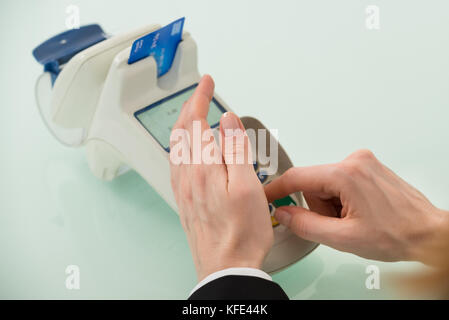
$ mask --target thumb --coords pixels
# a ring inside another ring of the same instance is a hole
[[[324,244],[333,247],[340,247],[344,239],[345,232],[347,221],[339,218],[324,216],[309,210],[302,207],[290,206],[276,208],[275,215],[276,220],[281,224],[289,228],[294,233],[303,239]]]
[[[239,118],[233,112],[227,112],[221,117],[220,126],[221,130],[222,152],[224,161],[227,168],[228,178],[228,189],[242,183],[251,174],[255,175],[252,163],[250,159],[252,159],[250,154],[251,150],[249,146],[249,139],[246,133],[243,125]]]

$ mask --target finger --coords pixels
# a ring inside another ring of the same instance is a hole
[[[327,217],[301,207],[289,206],[276,208],[275,217],[278,222],[287,227],[294,233],[303,239],[324,244],[333,247],[341,247],[345,240],[349,222],[346,220],[333,217]]]
[[[305,199],[309,209],[322,215],[332,217],[340,217],[340,211],[337,211],[336,207],[337,207],[334,203],[335,198],[327,199],[320,198],[320,197],[310,193],[303,193],[304,199]]]
[[[207,180],[212,180],[219,185],[224,185],[226,175],[226,171],[223,165],[222,157],[218,145],[215,140],[211,129],[207,121],[207,117],[210,105],[214,92],[214,83],[212,79],[209,75],[204,75],[200,81],[193,94],[186,103],[185,111],[181,119],[182,125],[187,131],[190,142],[190,146],[191,164],[194,166],[189,166],[190,174],[193,180],[191,185],[201,191],[200,183],[208,185]]]
[[[209,75],[204,75],[187,104],[185,114],[182,120],[183,121],[183,125],[187,130],[189,134],[191,143],[190,146],[192,157],[192,163],[197,164],[202,163],[202,153],[205,147],[212,147],[209,153],[205,154],[211,159],[208,163],[219,163],[221,159],[221,155],[218,149],[215,149],[213,135],[209,125],[207,122],[207,116],[210,104],[214,91],[214,83],[212,79]]]
[[[187,112],[186,120],[188,121],[197,119],[206,119],[208,114],[210,102],[212,99],[214,92],[215,83],[210,75],[204,75],[201,79],[193,94],[189,99],[187,103],[188,104],[186,112]]]
[[[220,127],[221,143],[223,158],[226,166],[228,177],[228,191],[238,185],[247,180],[248,177],[255,177],[255,175],[252,163],[251,150],[249,143],[249,139],[242,123],[238,116],[231,112],[227,112],[220,118]]]
[[[269,202],[282,198],[292,193],[300,191],[318,193],[316,194],[329,195],[339,197],[342,188],[345,182],[345,177],[339,173],[335,165],[330,164],[328,165],[323,165],[307,167],[299,167],[291,168],[284,173],[283,175],[269,183],[265,188],[266,195]]]

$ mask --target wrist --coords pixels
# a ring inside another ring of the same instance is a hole
[[[222,270],[230,268],[246,268],[261,269],[262,265],[263,258],[261,259],[257,258],[251,259],[247,259],[229,258],[213,260],[212,256],[210,260],[211,264],[205,263],[202,267],[198,268],[197,273],[198,277],[198,281],[201,281],[209,275]]]
[[[410,250],[410,260],[418,261],[430,265],[434,265],[438,263],[438,260],[441,255],[439,254],[446,243],[449,232],[449,212],[434,207],[432,211],[428,216],[427,223],[423,225],[423,232],[412,242]]]

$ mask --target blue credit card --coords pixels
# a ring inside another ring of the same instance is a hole
[[[182,38],[183,27],[185,18],[183,17],[173,22],[166,26],[159,29],[136,40],[133,43],[128,61],[128,65],[134,63],[149,56],[153,56],[157,65],[158,77],[164,75],[170,68],[174,59],[177,47]]]

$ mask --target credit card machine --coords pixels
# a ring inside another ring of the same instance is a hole
[[[156,60],[152,55],[128,64],[133,41],[158,29],[160,25],[151,25],[128,33],[116,36],[92,37],[90,46],[79,50],[85,45],[85,38],[70,34],[56,36],[49,40],[57,52],[49,60],[46,53],[35,56],[42,64],[61,61],[64,54],[70,58],[58,68],[46,67],[45,77],[40,79],[36,88],[38,102],[45,120],[55,136],[65,144],[85,147],[89,166],[96,177],[110,181],[130,168],[138,172],[177,213],[178,210],[170,184],[169,141],[171,128],[176,120],[183,103],[193,92],[200,79],[197,63],[197,46],[190,34],[184,32],[176,50],[171,68],[159,78]],[[316,248],[317,244],[301,239],[279,224],[272,218],[275,243],[264,262],[263,269],[268,272],[275,272],[299,260]],[[260,161],[255,161],[254,168],[261,182],[265,184],[292,167],[292,163],[284,149],[278,144],[278,166],[276,174],[267,174],[268,170]],[[208,120],[211,127],[217,126],[222,113],[231,110],[216,93],[210,105]],[[283,205],[307,206],[300,192],[269,204],[271,216],[276,208]],[[253,117],[240,117],[246,129],[267,129],[260,121]],[[74,38],[72,56],[58,47],[66,44]],[[278,142],[271,133],[265,142],[269,152],[269,144]],[[258,140],[252,147],[255,156],[260,144]],[[74,130],[78,134],[67,135],[64,130]],[[71,32],[83,32],[82,28]],[[56,76],[51,74],[56,69]]]

